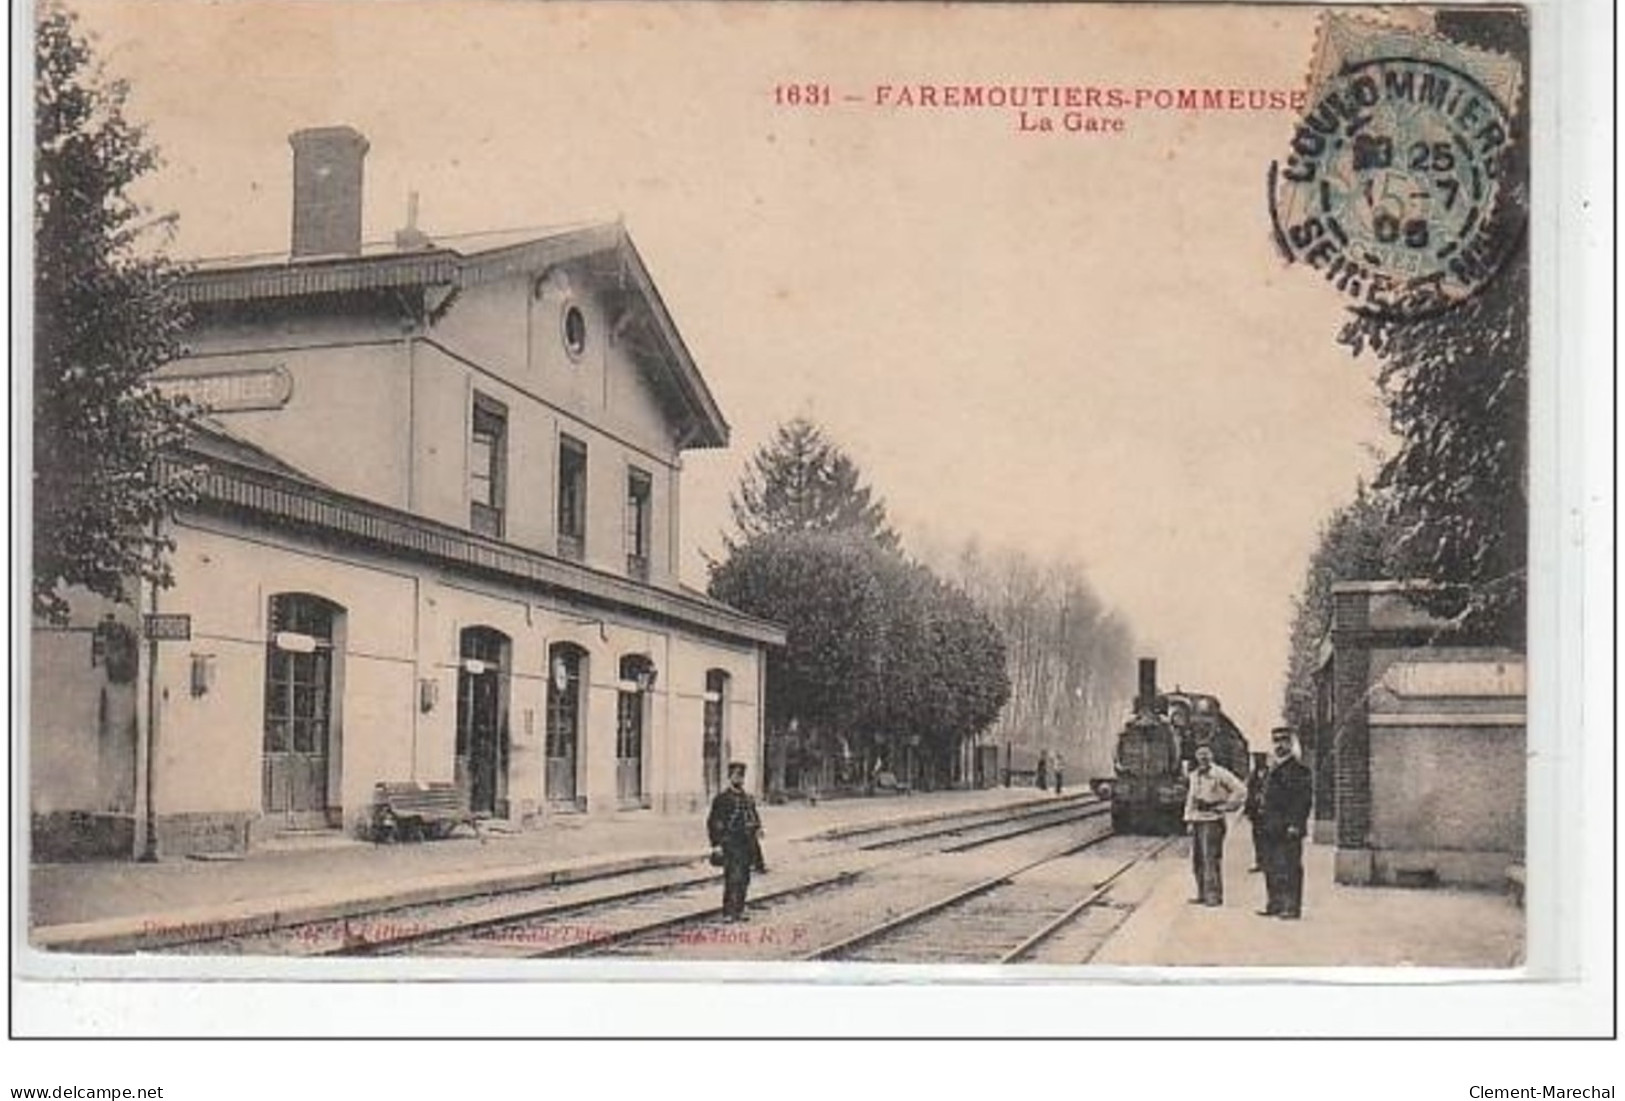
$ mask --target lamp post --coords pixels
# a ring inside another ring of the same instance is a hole
[[[138,860],[149,863],[158,861],[155,807],[154,803],[156,751],[160,709],[157,694],[157,662],[159,649],[158,640],[153,631],[145,631],[147,637],[145,770],[143,803],[144,807],[143,848]],[[158,613],[158,584],[155,578],[150,583],[149,607],[154,618]],[[154,526],[155,538],[158,534],[156,522]]]

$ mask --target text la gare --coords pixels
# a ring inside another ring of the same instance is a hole
[[[1017,133],[1051,133],[1098,134],[1121,133],[1126,129],[1125,120],[1120,117],[1091,115],[1080,111],[1067,111],[1056,114],[1019,109],[1017,113]]]

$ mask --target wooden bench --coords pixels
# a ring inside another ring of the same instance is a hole
[[[875,775],[873,782],[873,789],[878,792],[887,792],[906,795],[912,794],[911,786],[898,780],[895,774],[889,770],[882,770]]]
[[[455,784],[443,781],[403,781],[375,783],[372,810],[372,836],[375,842],[395,841],[409,838],[446,838],[460,824],[468,824],[483,844],[485,839],[476,819],[463,802],[461,793]]]

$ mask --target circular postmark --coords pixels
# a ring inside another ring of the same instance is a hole
[[[1512,125],[1502,104],[1472,76],[1437,61],[1395,57],[1349,63],[1323,84],[1296,127],[1287,157],[1270,165],[1269,180],[1271,212],[1277,243],[1290,261],[1307,264],[1350,299],[1356,311],[1406,318],[1435,313],[1472,296],[1495,275],[1515,244],[1522,225],[1521,190],[1506,181],[1513,144]]]

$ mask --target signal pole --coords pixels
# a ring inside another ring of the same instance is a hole
[[[157,680],[156,671],[159,646],[155,633],[143,623],[143,632],[147,637],[145,766],[144,789],[144,836],[143,849],[138,860],[142,862],[156,862],[158,858],[155,805],[154,807],[156,748],[160,708],[157,697]],[[154,580],[150,583],[149,610],[155,618],[158,612],[158,583]]]

